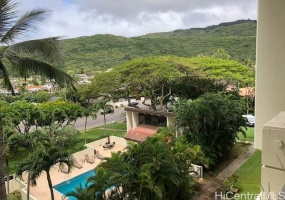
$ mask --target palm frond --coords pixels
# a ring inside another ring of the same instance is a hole
[[[62,87],[66,85],[65,84],[69,85],[75,89],[74,85],[75,81],[71,76],[64,72],[51,65],[41,61],[36,60],[31,58],[14,56],[12,55],[6,55],[6,57],[12,64],[13,69],[17,70],[22,76],[25,76],[30,73],[33,73],[44,76],[50,79],[50,80],[54,80],[56,83]]]
[[[0,60],[0,78],[4,79],[3,80],[3,85],[14,94],[14,90],[9,78],[9,74],[3,63]]]
[[[15,9],[17,7],[17,3],[10,0],[1,0],[0,3],[0,38],[2,38],[5,33],[9,30],[14,22],[17,15],[17,13]]]
[[[22,42],[11,45],[9,48],[10,49],[17,53],[23,53],[23,52],[28,54],[44,56],[43,57],[48,60],[46,61],[53,62],[58,61],[60,57],[59,48],[58,50],[59,43],[58,39],[60,38],[58,37],[53,37],[49,38],[45,38],[43,39],[31,40]]]
[[[44,20],[44,15],[47,11],[43,9],[37,8],[39,9],[34,9],[23,14],[10,28],[6,33],[4,33],[1,39],[1,43],[5,43],[8,44],[14,41],[19,36],[24,37],[22,36],[27,36],[29,35],[27,34],[36,29],[36,26],[38,22],[42,22],[43,18]]]

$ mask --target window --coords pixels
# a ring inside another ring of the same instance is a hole
[[[167,123],[166,124],[167,120],[166,117],[162,116],[151,115],[149,114],[144,114],[140,113],[139,116],[139,124],[151,125],[153,126],[166,127]]]

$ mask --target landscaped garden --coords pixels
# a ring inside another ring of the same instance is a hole
[[[98,127],[87,130],[86,135],[86,139],[87,143],[92,142],[99,139],[107,137],[109,135],[117,136],[120,137],[124,137],[126,133],[126,124],[124,123],[120,123],[116,124],[109,124],[105,126]],[[20,148],[16,153],[9,156],[9,162],[10,172],[15,174],[18,163],[25,158],[27,154],[27,150],[23,148]],[[74,153],[83,149],[84,149],[85,139],[85,135],[84,131],[80,131],[82,132],[79,134],[77,143],[71,148],[67,149],[69,153]]]
[[[248,192],[253,193],[257,193],[260,191],[259,184],[260,186],[261,155],[260,151],[256,151],[242,166],[241,168],[237,170],[234,174],[240,176],[236,186],[240,187],[240,193],[244,193]],[[126,130],[126,123],[116,123],[114,124],[109,124],[105,126],[98,127],[87,130],[86,135],[87,143],[96,140],[100,139],[109,135],[113,135],[121,137],[125,136]],[[211,180],[227,167],[231,162],[235,160],[238,156],[246,151],[249,144],[237,143],[230,152],[229,155],[212,170],[205,170],[204,179]],[[17,164],[27,154],[27,150],[21,148],[16,155],[11,156],[10,163],[10,168],[11,172],[15,171]],[[85,142],[85,134],[83,130],[78,138],[78,141],[76,145],[68,150],[71,153],[82,150]],[[249,134],[253,133],[254,128],[250,128],[246,131],[250,133]]]
[[[225,158],[217,165],[216,165],[214,169],[209,169],[211,170],[204,169],[204,176],[203,178],[210,181],[211,180],[212,180],[218,175],[229,165],[243,153],[248,149],[249,145],[247,144],[240,143],[236,143],[236,144]]]
[[[260,193],[261,189],[260,187],[261,183],[261,151],[259,150],[255,150],[255,151],[241,166],[233,175],[234,176],[238,177],[236,184],[236,185],[239,189],[238,193],[241,194],[253,194],[251,195],[256,196]],[[246,141],[252,141],[253,143],[254,137],[254,128],[248,126],[247,131],[247,137],[243,140]],[[231,185],[228,180],[223,185],[228,187]],[[237,143],[237,145],[246,145],[248,144],[242,143]],[[223,161],[222,164],[218,166],[223,166]],[[243,137],[240,133],[239,135],[241,137]],[[233,150],[236,148],[234,146]],[[243,141],[241,138],[241,141]]]
[[[12,132],[7,132],[8,136],[7,145],[11,150],[8,155],[9,161],[10,172],[12,172],[20,170],[19,166],[31,166],[27,159],[23,159],[30,151],[29,159],[36,161],[37,151],[35,153],[35,146],[39,145],[43,152],[46,153],[56,147],[51,146],[46,149],[46,145],[44,141],[50,141],[48,145],[58,145],[62,152],[73,153],[84,149],[84,144],[111,135],[122,137],[126,134],[126,124],[111,124],[80,132],[68,125],[79,117],[85,116],[94,116],[98,111],[96,103],[93,107],[83,108],[71,102],[58,101],[54,102],[48,102],[34,105],[24,101],[16,101],[12,104],[2,102],[2,109],[6,117],[4,120],[6,127],[19,126],[20,122],[25,129],[16,129],[19,133]],[[212,93],[208,93],[192,101],[181,99],[174,103],[173,109],[177,114],[177,124],[183,133],[183,137],[177,139],[182,141],[184,145],[195,149],[201,151],[199,159],[194,158],[190,159],[196,164],[204,165],[207,169],[205,175],[206,179],[210,180],[218,174],[235,159],[247,149],[248,144],[236,143],[236,133],[240,130],[245,130],[245,122],[241,115],[243,112],[242,102],[238,100],[233,100],[232,94]],[[167,138],[174,133],[173,130],[165,133]],[[193,184],[193,190],[189,191],[187,198],[195,193]],[[35,131],[30,131],[32,125],[39,128]],[[159,195],[150,190],[148,195]],[[157,139],[152,139],[153,145],[156,146]],[[177,188],[177,192],[185,191],[182,188]],[[180,148],[175,142],[173,148]],[[18,116],[12,120],[8,120],[13,116]],[[253,131],[250,128],[246,131]],[[108,171],[111,175],[114,172]],[[137,148],[141,148],[140,143]],[[235,115],[231,114],[234,110]],[[228,133],[225,135],[220,133]],[[171,141],[174,139],[166,139]],[[159,180],[151,180],[155,182]],[[204,119],[207,119],[206,124]],[[70,161],[66,160],[67,164]],[[140,192],[134,195],[141,194]],[[170,194],[165,193],[166,196]]]

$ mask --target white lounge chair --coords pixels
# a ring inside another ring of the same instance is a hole
[[[60,164],[59,167],[59,171],[64,173],[67,174],[69,173],[69,169],[63,164]]]
[[[103,160],[105,157],[103,156],[101,156],[103,155],[98,152],[100,151],[96,151],[96,152],[95,156],[99,159]]]
[[[95,163],[95,162],[94,158],[90,158],[88,154],[86,154],[85,157],[86,162],[90,163],[91,164]]]
[[[81,169],[83,166],[79,163],[78,162],[76,158],[72,157],[72,161],[74,166],[79,169]]]

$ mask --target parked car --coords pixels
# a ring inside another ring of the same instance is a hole
[[[254,127],[255,123],[255,116],[249,114],[245,115],[241,115],[245,118],[247,126],[251,126]]]
[[[128,106],[133,107],[134,107],[138,108],[137,104],[138,106],[138,101],[137,103],[136,99],[131,99],[129,104],[128,105]]]
[[[100,112],[102,115],[112,113],[114,112],[114,109],[112,108],[107,108],[106,110],[105,108],[105,113],[103,109],[100,110]]]

